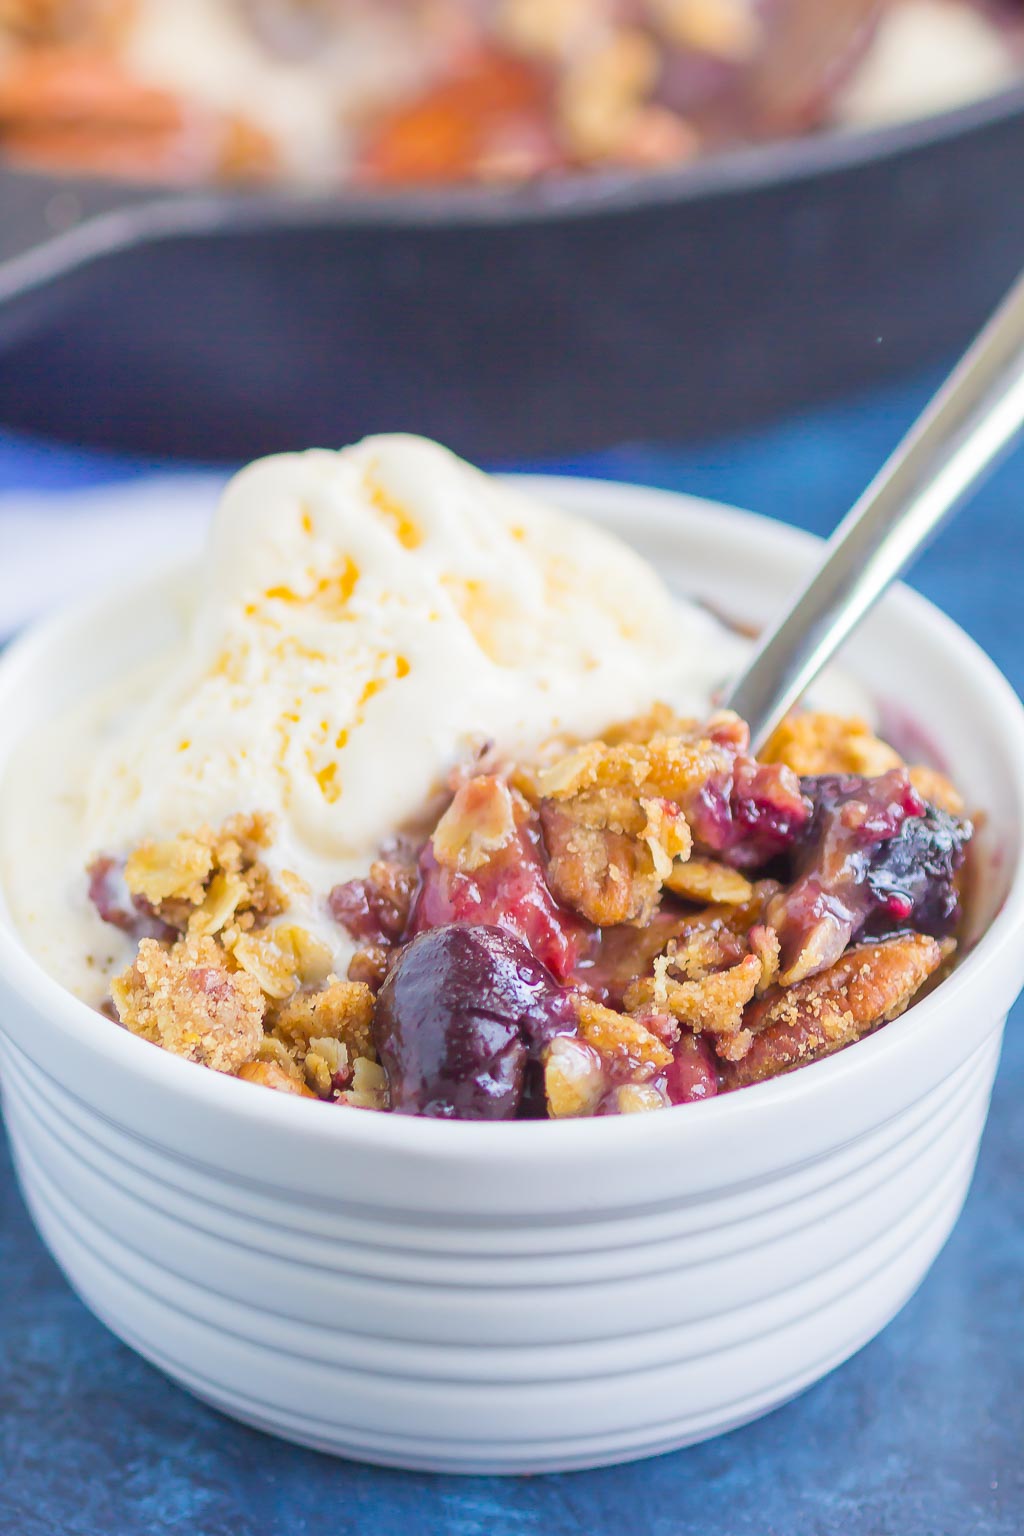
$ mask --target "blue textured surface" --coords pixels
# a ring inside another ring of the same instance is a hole
[[[318,1457],[235,1426],[180,1392],[113,1339],[74,1298],[33,1232],[0,1151],[0,1533],[7,1536],[337,1536],[365,1532],[380,1536],[552,1536],[630,1532],[661,1536],[1018,1536],[1024,1529],[1024,1232],[1024,1010],[1019,1005],[1011,1024],[976,1180],[960,1225],[919,1293],[881,1337],[823,1383],[759,1423],[701,1447],[620,1469],[522,1480],[460,1479],[384,1472]],[[679,453],[629,447],[564,468],[682,488],[755,508],[820,531],[828,530],[894,443],[935,381],[919,378],[914,384],[736,441]],[[1023,462],[1002,470],[972,509],[921,562],[913,580],[993,653],[1019,691],[1024,680],[1024,631],[1021,624]],[[136,473],[145,467],[0,436],[0,489],[91,484]]]

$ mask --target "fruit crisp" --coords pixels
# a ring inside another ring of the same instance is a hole
[[[501,762],[489,751],[456,776],[430,835],[383,847],[364,877],[337,886],[322,898],[331,917],[359,946],[344,978],[334,975],[329,946],[287,917],[295,877],[266,866],[271,828],[259,812],[96,859],[89,871],[90,895],[101,916],[137,940],[135,959],[111,984],[112,1008],[126,1029],[188,1060],[275,1090],[344,1105],[448,1119],[562,1118],[635,1112],[694,1102],[771,1078],[844,1048],[894,1019],[951,960],[960,922],[960,876],[972,830],[955,787],[933,768],[911,768],[861,720],[801,712],[784,722],[759,760],[751,755],[745,723],[726,711],[701,724],[660,707],[594,741],[561,743],[533,761]]]

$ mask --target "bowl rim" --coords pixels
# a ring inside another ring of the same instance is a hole
[[[544,1121],[473,1122],[374,1113],[338,1114],[335,1107],[280,1093],[252,1091],[254,1086],[178,1058],[119,1028],[56,982],[30,953],[4,908],[0,891],[0,982],[88,1050],[201,1111],[296,1136],[390,1154],[468,1156],[493,1166],[516,1156],[524,1164],[547,1164],[552,1151],[582,1155],[615,1137],[624,1151],[682,1129],[678,1112]],[[881,1030],[843,1050],[784,1075],[745,1088],[739,1099],[748,1133],[783,1110],[801,1110],[839,1080],[862,1078],[926,1027],[939,1012],[963,1006],[966,1018],[976,1012],[976,981],[983,969],[1024,973],[1019,941],[1024,923],[1024,835],[1001,907],[971,950],[935,990]],[[723,542],[745,535],[773,541],[780,554],[799,569],[824,543],[819,537],[777,520],[695,496],[624,482],[572,476],[517,474],[507,478],[576,514],[621,515],[627,510],[653,530],[684,514],[711,527]],[[1024,825],[1024,705],[996,665],[962,629],[924,597],[899,582],[882,602],[901,611],[929,641],[955,647],[999,729]],[[0,700],[9,681],[32,669],[38,656],[98,618],[123,587],[123,579],[34,623],[0,655]],[[720,1126],[737,1113],[735,1093],[684,1106],[690,1130]],[[157,586],[168,585],[193,562],[160,561],[143,567],[138,580]],[[1,775],[7,751],[0,751]]]

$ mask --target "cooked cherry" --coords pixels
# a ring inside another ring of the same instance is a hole
[[[389,1080],[393,1111],[442,1118],[490,1120],[515,1118],[522,1102],[526,1066],[555,1035],[573,1031],[576,1017],[572,997],[519,939],[497,926],[450,924],[420,933],[403,951],[379,992],[374,1025],[376,1045]]]
[[[687,1104],[715,1096],[718,1091],[718,1071],[712,1051],[701,1037],[684,1032],[674,1049],[673,1060],[659,1079],[673,1105]]]
[[[954,932],[959,917],[959,899],[955,875],[964,862],[966,847],[973,830],[969,822],[929,805],[924,816],[905,820],[897,836],[885,844],[877,853],[868,872],[867,882],[878,908],[868,921],[868,930],[874,934],[906,926],[939,938]]]
[[[132,895],[128,890],[124,877],[124,861],[108,856],[99,856],[86,868],[89,877],[88,898],[103,921],[122,930],[137,941],[143,938],[170,939],[178,936],[173,928],[161,920],[150,903],[140,895]]]
[[[439,864],[428,841],[420,856],[420,884],[407,931],[411,936],[449,923],[498,926],[516,936],[559,980],[569,979],[583,959],[596,948],[596,930],[581,917],[558,904],[546,883],[540,852],[540,832],[533,817],[510,843],[500,849],[481,867],[469,873]]]
[[[791,847],[803,832],[811,816],[811,807],[794,772],[780,764],[761,764],[741,751],[734,756],[729,766],[710,777],[681,803],[698,847],[739,868],[752,870],[763,867]],[[736,743],[719,743],[728,752]]]
[[[773,900],[767,914],[782,939],[784,968],[795,965],[802,954],[815,971],[835,961],[850,941],[863,932],[878,936],[909,928],[941,938],[954,928],[959,908],[955,877],[971,834],[971,824],[924,804],[903,768],[869,779],[844,774],[804,778],[801,788],[814,806],[814,815],[794,854],[796,881]]]

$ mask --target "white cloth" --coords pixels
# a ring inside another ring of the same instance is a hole
[[[164,558],[198,548],[225,478],[219,474],[163,474],[118,484],[64,492],[14,492],[0,495],[0,641],[8,638],[28,621],[61,604],[114,582],[118,577]]]

